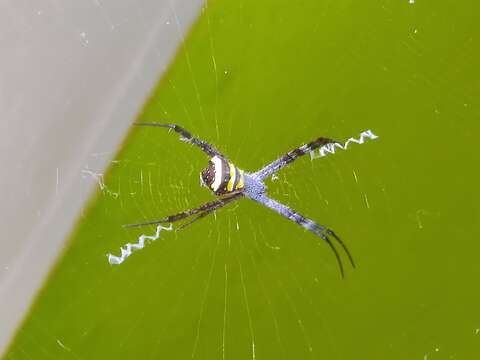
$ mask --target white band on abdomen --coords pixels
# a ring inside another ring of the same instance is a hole
[[[222,182],[222,175],[223,171],[222,166],[222,161],[218,156],[214,156],[211,160],[213,162],[215,175],[214,181],[211,186],[211,187],[213,191],[217,191],[219,188]]]

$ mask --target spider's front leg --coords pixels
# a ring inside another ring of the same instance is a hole
[[[298,148],[293,149],[283,156],[262,168],[262,169],[253,174],[257,179],[262,180],[272,175],[295,160],[299,157],[308,153],[327,144],[334,143],[342,144],[337,141],[328,138],[320,137],[313,141]]]
[[[285,205],[280,203],[277,201],[270,198],[264,194],[263,194],[252,197],[252,199],[264,205],[306,229],[318,236],[328,244],[335,256],[339,266],[342,278],[344,275],[344,268],[339,254],[332,242],[329,236],[333,237],[340,245],[344,250],[352,266],[355,267],[354,260],[345,244],[333,231],[319,224],[314,221],[303,216],[294,210]]]
[[[181,139],[185,141],[193,144],[201,148],[202,152],[203,151],[211,157],[218,156],[226,159],[226,157],[222,154],[214,147],[205,141],[199,139],[195,137],[189,132],[180,126],[175,124],[167,124],[144,122],[146,123],[135,123],[135,125],[140,126],[144,126],[163,127],[171,129],[181,135]]]

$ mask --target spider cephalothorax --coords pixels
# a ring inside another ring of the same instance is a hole
[[[238,169],[234,164],[229,162],[225,158],[215,155],[210,159],[208,167],[201,173],[201,183],[209,188],[217,195],[222,195],[241,191],[244,187],[244,174],[243,170]]]
[[[264,179],[274,174],[301,156],[327,144],[335,143],[335,141],[322,137],[291,151],[254,173],[247,173],[239,169],[222,154],[210,144],[193,136],[186,130],[176,124],[138,123],[142,126],[155,126],[169,128],[180,134],[183,140],[201,148],[210,158],[208,167],[201,172],[200,177],[201,184],[209,188],[214,194],[222,197],[193,209],[189,210],[158,220],[135,224],[125,225],[129,227],[133,227],[176,222],[194,215],[196,216],[180,225],[177,230],[185,227],[197,220],[206,216],[216,210],[242,197],[248,198],[269,208],[315,234],[328,244],[334,253],[343,276],[343,267],[340,256],[333,243],[332,238],[344,249],[352,266],[355,266],[352,257],[343,241],[331,230],[302,215],[285,205],[267,196]]]

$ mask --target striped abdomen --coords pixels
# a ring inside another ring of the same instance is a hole
[[[204,185],[208,187],[217,195],[231,193],[242,190],[244,187],[244,174],[243,170],[238,169],[235,165],[229,162],[225,159],[218,156],[213,156],[209,162],[209,166],[201,173],[201,180]]]

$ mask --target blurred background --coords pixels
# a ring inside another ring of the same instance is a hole
[[[0,136],[3,198],[0,207],[0,348],[5,359],[102,359],[106,358],[281,359],[477,359],[480,354],[480,293],[475,285],[480,274],[478,262],[478,182],[476,134],[479,129],[479,28],[474,15],[480,8],[473,0],[456,3],[416,1],[262,1],[119,1],[65,2],[42,1],[8,1],[1,4],[0,109],[2,116]],[[107,263],[107,253],[120,254],[120,247],[155,232],[155,227],[125,229],[121,225],[161,218],[213,200],[213,195],[199,186],[198,175],[209,160],[200,150],[178,140],[178,136],[161,128],[132,128],[136,120],[179,124],[221,150],[239,167],[252,172],[289,150],[322,135],[344,141],[370,129],[378,138],[325,157],[299,159],[268,182],[269,195],[337,232],[347,244],[357,263],[356,270],[346,265],[346,279],[341,278],[333,254],[315,236],[258,204],[243,199],[179,232],[161,232],[160,238],[115,267]]]

